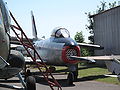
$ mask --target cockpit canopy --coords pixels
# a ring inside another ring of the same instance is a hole
[[[52,31],[51,37],[52,36],[53,37],[62,38],[66,38],[70,37],[70,35],[69,31],[65,28],[58,27],[56,28]]]

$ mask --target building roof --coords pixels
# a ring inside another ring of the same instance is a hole
[[[117,6],[113,8],[111,8],[101,12],[90,16],[90,18],[92,18],[96,16],[104,13],[117,8],[120,8],[120,4],[119,6]]]

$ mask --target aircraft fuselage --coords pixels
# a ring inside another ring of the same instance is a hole
[[[70,64],[75,64],[79,61],[73,60],[72,60],[68,57],[72,55],[72,56],[76,55],[74,56],[80,56],[80,49],[77,44],[73,39],[69,38],[59,38],[51,37],[51,38],[44,40],[36,41],[34,45],[35,47],[42,59],[43,60],[47,63],[45,64],[54,65],[60,65],[62,66]]]
[[[7,12],[5,11],[7,10],[5,6],[3,1],[1,0],[0,2],[1,6],[0,11],[0,56],[6,60],[7,60],[9,53],[9,51],[10,47],[9,49],[10,45],[9,39],[8,32],[9,34],[9,30],[8,26],[9,28],[8,21],[9,23],[8,17],[9,17]]]

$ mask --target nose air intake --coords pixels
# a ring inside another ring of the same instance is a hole
[[[80,56],[80,50],[79,46],[71,47],[69,46],[65,46],[62,51],[62,58],[65,63],[74,64],[78,63],[80,61],[70,59],[69,57],[72,56]]]

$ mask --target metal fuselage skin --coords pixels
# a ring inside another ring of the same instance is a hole
[[[0,65],[1,65],[5,64],[1,62],[3,60],[8,63],[8,64],[4,66],[5,67],[1,67],[0,72],[0,79],[5,79],[10,78],[14,76],[20,72],[23,68],[25,64],[25,60],[23,56],[20,52],[14,50],[10,50],[10,35],[9,37],[10,29],[10,18],[9,13],[4,2],[2,1],[4,0],[0,0],[0,58],[1,56],[0,61]],[[9,63],[9,66],[6,66],[8,65]]]
[[[10,45],[9,36],[8,35],[10,31],[9,28],[9,18],[8,13],[3,1],[1,0],[0,1],[0,55],[3,59],[7,60],[10,50]]]
[[[48,39],[44,40],[36,41],[34,45],[39,54],[42,59],[43,60],[47,63],[45,64],[51,65],[62,66],[66,66],[71,64],[75,64],[79,62],[75,60],[70,60],[68,56],[73,55],[81,56],[80,55],[80,49],[75,41],[69,37],[70,38],[61,38],[51,37]]]

